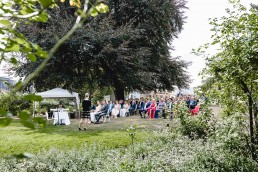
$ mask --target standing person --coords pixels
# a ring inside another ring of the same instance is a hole
[[[82,113],[81,119],[79,125],[79,130],[81,130],[81,125],[84,123],[86,126],[86,124],[88,121],[90,117],[91,103],[91,101],[89,99],[89,94],[87,93],[85,93],[85,97],[82,103],[82,110],[83,108]],[[86,129],[84,126],[84,130],[86,130]]]

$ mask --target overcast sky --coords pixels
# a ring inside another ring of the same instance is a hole
[[[197,48],[202,45],[211,41],[210,37],[211,37],[210,27],[208,19],[210,18],[221,17],[226,14],[225,9],[231,6],[228,2],[228,0],[188,0],[187,7],[189,8],[185,14],[187,17],[186,23],[184,25],[184,30],[180,34],[178,39],[174,40],[172,44],[175,50],[172,52],[172,56],[181,56],[183,60],[189,61],[193,63],[188,69],[189,74],[190,74],[193,81],[190,85],[192,88],[201,84],[201,77],[197,75],[205,66],[205,61],[200,57],[194,56],[191,52],[193,48]],[[254,0],[241,0],[241,3],[248,5],[253,2],[253,3],[257,2]],[[213,52],[208,52],[211,53]]]
[[[188,0],[187,7],[189,8],[185,14],[187,17],[186,23],[184,25],[184,30],[180,33],[179,38],[174,40],[172,44],[175,50],[172,52],[172,56],[181,56],[183,60],[192,62],[192,66],[189,66],[188,71],[191,76],[192,82],[190,86],[193,87],[197,86],[201,84],[201,77],[197,75],[201,70],[201,69],[205,67],[205,61],[200,57],[194,56],[191,52],[192,48],[197,48],[205,43],[210,42],[210,38],[211,34],[208,18],[220,17],[226,14],[225,9],[231,6],[228,2],[228,0]],[[253,3],[257,2],[254,0],[241,0],[241,2],[247,5],[253,2]],[[4,75],[1,69],[2,68],[0,65],[0,76]]]

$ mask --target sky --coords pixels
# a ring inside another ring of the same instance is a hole
[[[225,9],[232,6],[232,5],[228,3],[228,0],[188,0],[187,5],[188,9],[186,11],[185,16],[187,16],[186,22],[183,27],[183,31],[179,35],[179,37],[172,42],[172,45],[175,50],[171,52],[171,56],[181,56],[181,59],[193,64],[189,66],[187,70],[191,77],[192,82],[189,87],[195,87],[201,84],[201,76],[198,76],[199,72],[205,67],[205,60],[200,57],[191,54],[192,49],[195,49],[202,45],[211,41],[211,36],[212,32],[210,31],[211,27],[209,24],[209,18],[215,18],[215,17],[219,18],[226,14]],[[255,3],[255,0],[241,0],[242,4],[247,6],[251,3]],[[216,52],[209,52],[210,55]]]
[[[172,42],[172,45],[175,50],[171,52],[171,56],[181,56],[181,59],[192,63],[187,70],[191,77],[192,83],[191,81],[190,87],[195,87],[201,84],[201,76],[198,76],[199,72],[205,67],[205,61],[200,57],[191,54],[192,48],[197,48],[202,45],[212,40],[210,38],[212,33],[210,31],[211,27],[210,27],[208,19],[210,18],[221,17],[226,14],[225,9],[231,6],[228,2],[228,0],[188,0],[187,5],[188,8],[185,13],[185,16],[187,16],[186,22],[183,27],[183,31],[179,35],[179,37]],[[241,0],[242,4],[248,5],[256,0]],[[6,75],[2,70],[2,64],[0,67],[0,76]],[[214,52],[208,52],[211,54]]]

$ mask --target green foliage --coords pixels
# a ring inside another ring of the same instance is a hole
[[[44,112],[49,111],[51,109],[53,109],[57,107],[57,104],[56,104],[49,102],[40,102],[40,106],[39,104],[40,108],[41,109],[43,110],[44,108]],[[43,111],[39,111],[41,112]],[[65,106],[66,108],[66,105]]]
[[[56,7],[57,2],[53,0],[18,0],[14,1],[6,1],[0,2],[0,40],[1,61],[9,62],[13,65],[17,67],[18,65],[19,58],[10,57],[10,53],[19,52],[16,54],[23,54],[26,60],[30,61],[34,63],[37,62],[37,58],[45,58],[43,62],[27,76],[23,82],[18,82],[15,87],[11,89],[12,94],[14,94],[19,91],[24,87],[26,87],[28,83],[44,69],[50,59],[57,50],[81,25],[86,19],[87,15],[89,15],[88,6],[89,1],[85,1],[83,10],[78,8],[78,16],[76,22],[73,27],[64,34],[65,35],[51,47],[48,52],[42,49],[40,46],[30,42],[27,39],[17,28],[19,28],[19,24],[31,24],[31,21],[42,22],[47,22],[49,15],[46,9]],[[11,95],[6,96],[8,97],[2,99],[2,103],[3,109],[11,111],[11,113],[17,114],[19,110],[17,111],[12,109],[11,103],[13,103]],[[109,10],[108,6],[100,1],[95,2],[97,3],[91,3],[91,7],[97,9],[101,13],[105,13]],[[40,101],[43,99],[39,96],[33,95],[26,95],[24,100],[35,101]],[[21,121],[24,126],[31,128],[35,127],[33,123],[29,120],[22,119]],[[80,0],[70,0],[70,5],[79,8],[81,8]],[[5,118],[1,120],[1,125],[4,126],[9,125],[11,119]],[[40,126],[45,126],[45,122],[41,120],[36,118],[33,122],[38,122]],[[20,113],[21,117],[23,117],[23,112]],[[10,21],[5,19],[11,19]]]
[[[12,123],[12,118],[8,118],[4,117],[5,118],[0,118],[0,127],[5,127],[9,125],[10,125],[11,121]]]
[[[134,142],[136,138],[135,136],[136,134],[136,126],[130,125],[127,129],[128,134],[131,139],[131,142],[133,151],[134,153]]]
[[[31,158],[27,159],[16,159],[10,158],[0,159],[0,166],[2,171],[36,171],[34,170],[43,171],[116,171],[164,171],[168,172],[172,171],[187,172],[225,171],[257,171],[258,167],[256,163],[248,157],[245,157],[220,148],[219,143],[212,140],[205,142],[201,139],[197,140],[189,140],[188,138],[174,132],[171,133],[163,128],[160,130],[149,134],[153,137],[146,138],[144,142],[138,143],[135,144],[135,153],[130,147],[121,147],[113,149],[109,149],[103,146],[103,144],[86,145],[76,149],[71,149],[64,151],[53,148],[47,151],[42,151]]]
[[[31,129],[35,129],[36,126],[34,125],[37,124],[41,127],[46,127],[47,122],[45,118],[40,117],[36,117],[32,118],[32,116],[29,112],[25,111],[21,111],[20,113],[19,111],[19,115],[20,121],[23,125],[24,126]]]
[[[225,150],[228,150],[235,154],[240,154],[244,156],[248,156],[250,149],[248,145],[249,143],[249,135],[248,130],[247,130],[249,126],[247,118],[248,117],[239,113],[235,113],[237,114],[225,117],[218,118],[218,120],[214,124],[213,129],[210,134],[211,138],[220,143],[220,147]]]
[[[244,156],[243,155],[235,154],[229,151],[221,150],[217,149],[219,150],[207,150],[199,153],[194,156],[194,158],[185,164],[185,171],[197,171],[195,172],[204,171],[226,171],[230,172],[241,171],[243,172],[256,171],[258,170],[258,165],[253,161],[251,159]]]
[[[196,51],[198,55],[202,54],[206,58],[208,67],[203,72],[204,75],[212,76],[211,78],[206,80],[206,88],[202,87],[210,96],[218,98],[226,113],[233,114],[237,111],[246,114],[248,102],[248,96],[252,97],[254,103],[258,94],[258,83],[253,81],[258,77],[257,72],[257,45],[257,31],[258,17],[256,8],[251,8],[248,10],[237,2],[235,2],[233,11],[227,9],[228,16],[225,16],[220,19],[215,18],[210,21],[210,23],[213,27],[213,42],[204,46]],[[219,46],[220,47],[219,52],[212,56],[206,55],[204,52],[214,45]],[[249,106],[256,105],[255,103]]]
[[[201,112],[197,115],[195,116],[191,116],[188,108],[184,108],[181,106],[182,109],[184,109],[184,111],[179,111],[178,116],[177,116],[180,120],[181,125],[180,130],[182,133],[182,134],[186,135],[190,138],[195,139],[202,138],[206,138],[208,135],[210,130],[212,130],[213,124],[212,126],[211,117],[213,116],[210,109],[207,106],[203,105],[202,108]],[[184,103],[183,106],[185,106]]]
[[[25,100],[38,101],[39,102],[43,100],[44,99],[40,96],[33,94],[27,94],[29,95],[25,95],[24,98]]]
[[[3,117],[7,115],[7,113],[5,109],[1,108],[0,109],[0,116]]]
[[[25,110],[32,110],[32,101],[27,99],[26,101],[23,96],[17,94],[13,95],[11,95],[5,94],[7,95],[2,95],[0,99],[1,108],[5,111],[11,113],[16,116],[20,111]]]
[[[215,18],[210,21],[213,33],[212,37],[213,41],[209,44],[207,44],[196,50],[196,55],[204,55],[207,62],[207,68],[203,70],[203,75],[213,78],[211,80],[207,80],[206,85],[211,85],[207,93],[217,99],[221,104],[225,116],[237,115],[239,113],[243,115],[249,113],[250,126],[249,127],[251,152],[254,160],[257,158],[255,152],[255,144],[257,147],[258,139],[258,108],[257,104],[258,90],[258,82],[254,82],[258,77],[257,68],[258,70],[258,52],[257,50],[258,44],[257,40],[258,36],[258,15],[256,6],[251,6],[249,10],[244,6],[239,3],[239,1],[232,1],[233,6],[233,10],[226,9],[227,15],[222,17],[219,19]],[[204,53],[215,45],[220,47],[217,53],[211,56]],[[205,85],[203,88],[208,88]]]
[[[33,120],[33,122],[37,124],[41,127],[46,127],[47,123],[46,119],[45,119],[41,117],[34,117]]]

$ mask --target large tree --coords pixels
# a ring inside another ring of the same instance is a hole
[[[116,0],[109,3],[111,9],[109,14],[101,15],[86,22],[71,39],[65,42],[44,71],[33,81],[37,89],[42,89],[48,87],[60,86],[72,89],[83,87],[86,83],[89,87],[93,83],[100,87],[107,86],[111,86],[114,90],[117,99],[124,99],[124,89],[137,90],[141,91],[163,89],[172,90],[174,85],[181,87],[187,86],[188,78],[184,70],[187,66],[186,62],[181,61],[177,58],[171,58],[169,51],[171,45],[171,41],[175,38],[182,28],[184,18],[183,13],[185,2],[181,0],[153,0],[149,1],[139,0]],[[55,38],[61,37],[65,31],[70,29],[70,25],[75,19],[73,16],[73,9],[64,4],[60,8],[49,11],[50,17],[49,21],[43,24],[34,23],[30,25],[25,25],[19,29],[32,40],[31,41],[37,43],[47,50],[56,42]],[[19,68],[15,69],[18,75],[24,76],[28,75],[31,71],[39,65],[40,60],[35,63],[29,61],[23,60]]]

